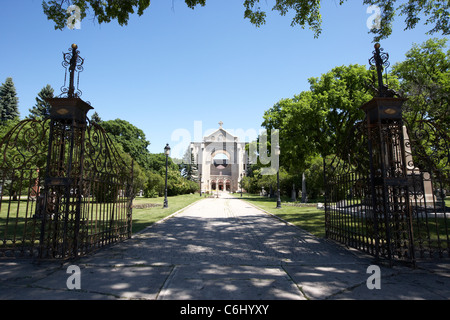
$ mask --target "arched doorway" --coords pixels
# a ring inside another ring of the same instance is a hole
[[[226,180],[225,185],[225,190],[229,192],[231,192],[231,184],[230,180]]]

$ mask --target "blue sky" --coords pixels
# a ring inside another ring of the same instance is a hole
[[[268,11],[267,24],[258,29],[243,17],[244,9],[242,0],[208,0],[206,6],[190,10],[182,0],[153,0],[143,16],[132,16],[127,26],[121,27],[115,22],[99,25],[88,18],[83,21],[80,29],[54,30],[53,23],[42,13],[41,0],[1,0],[0,23],[0,83],[12,76],[19,98],[19,108],[22,119],[28,115],[37,94],[46,84],[50,84],[58,95],[64,80],[64,70],[61,65],[63,51],[67,52],[72,43],[78,43],[81,57],[85,58],[84,70],[80,75],[80,88],[83,92],[82,99],[90,102],[103,120],[124,119],[143,130],[151,144],[149,150],[153,153],[162,152],[166,142],[179,151],[190,140],[197,140],[211,129],[218,128],[218,122],[223,120],[224,128],[236,132],[259,131],[264,112],[278,101],[309,89],[307,78],[320,76],[336,66],[354,64],[367,65],[373,49],[372,37],[365,23],[370,17],[361,1],[350,0],[340,7],[338,0],[325,0],[322,5],[323,31],[319,38],[315,39],[312,31],[290,26],[291,16],[282,17],[270,11],[274,1],[262,1],[260,6]],[[393,35],[380,43],[390,55],[392,64],[403,59],[413,42],[420,44],[430,37],[425,34],[428,26],[420,26],[411,31],[404,31],[403,17],[397,17]]]

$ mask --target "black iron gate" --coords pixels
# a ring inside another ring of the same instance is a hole
[[[12,129],[4,138],[0,145],[0,256],[14,257],[65,258],[81,255],[107,244],[131,237],[131,210],[133,173],[132,166],[126,164],[121,158],[104,130],[96,124],[91,124],[82,128],[51,120],[42,121],[24,120]]]
[[[450,187],[450,143],[448,129],[439,128],[435,121],[423,119],[408,120],[403,104],[407,99],[395,98],[382,83],[380,68],[385,58],[381,57],[379,45],[373,54],[379,74],[379,95],[362,107],[366,113],[366,119],[355,126],[346,141],[347,145],[339,147],[340,153],[325,160],[324,169],[326,189],[326,234],[329,238],[366,252],[379,258],[385,258],[390,261],[399,260],[415,263],[418,258],[450,257],[449,220],[450,209],[446,194]]]
[[[71,82],[68,97],[49,99],[51,110],[49,119],[42,121],[24,120],[11,129],[0,143],[0,257],[70,258],[85,254],[105,245],[127,238],[131,236],[133,189],[133,164],[125,163],[107,134],[99,125],[89,122],[86,115],[92,107],[78,97],[73,88],[73,75],[79,61],[77,47],[73,45],[70,62]]]

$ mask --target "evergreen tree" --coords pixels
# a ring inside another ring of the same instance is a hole
[[[19,117],[18,104],[18,99],[13,81],[11,77],[8,77],[5,82],[0,88],[0,123],[4,124],[6,121],[18,118]]]
[[[199,181],[199,177],[198,164],[195,163],[195,161],[193,153],[191,153],[190,169],[189,171],[188,180],[191,180],[197,182]]]
[[[94,112],[91,117],[90,121],[93,123],[100,124],[102,121],[100,117],[97,112]]]
[[[42,119],[48,117],[50,114],[50,105],[46,100],[46,99],[55,97],[54,96],[54,90],[48,83],[47,86],[43,88],[42,89],[38,94],[39,95],[35,98],[36,100],[36,104],[30,109],[29,110],[30,113],[29,118],[34,119]]]

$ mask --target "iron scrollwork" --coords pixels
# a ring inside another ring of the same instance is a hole
[[[67,53],[63,53],[63,60],[62,65],[66,70],[65,75],[64,84],[61,88],[61,93],[62,91],[61,97],[65,96],[69,98],[79,97],[82,95],[82,91],[79,88],[79,73],[83,71],[84,70],[83,65],[85,60],[79,55],[78,46],[74,43]],[[77,79],[77,83],[76,90],[74,82],[75,72],[78,73]],[[67,71],[69,71],[69,83],[68,87],[66,87]]]

